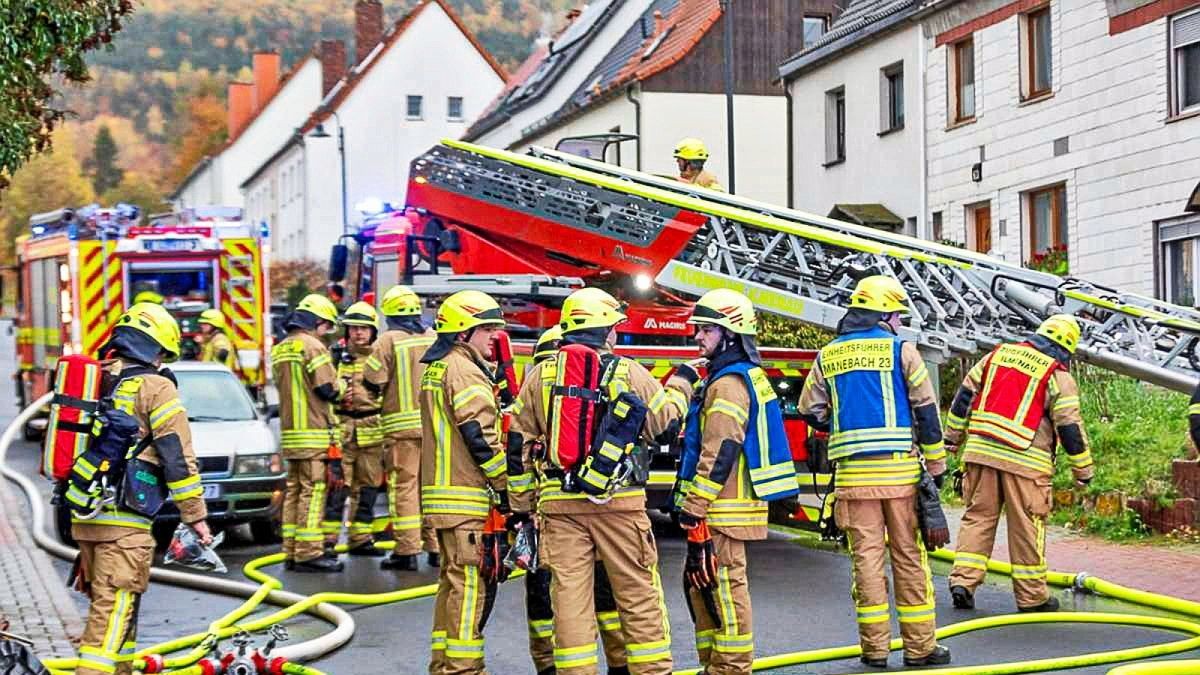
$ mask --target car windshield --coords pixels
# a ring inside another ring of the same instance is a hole
[[[213,371],[180,371],[174,372],[178,381],[180,398],[191,422],[249,421],[256,418],[252,401],[238,379],[231,372]]]

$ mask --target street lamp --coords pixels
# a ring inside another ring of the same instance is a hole
[[[734,139],[735,135],[734,124],[733,64],[734,59],[733,46],[733,24],[731,14],[731,0],[720,0],[719,5],[724,28],[722,49],[724,58],[723,79],[723,85],[726,103],[728,189],[731,194],[736,192],[735,155]]]
[[[349,229],[347,207],[347,187],[344,130],[337,112],[330,110],[337,125],[337,147],[340,161],[341,181],[341,209],[343,229],[343,236],[349,235]],[[318,123],[313,131],[309,133],[309,138],[330,138],[331,134],[326,131],[323,123]]]

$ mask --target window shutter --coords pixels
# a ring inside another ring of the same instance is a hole
[[[1200,12],[1194,12],[1188,15],[1177,18],[1172,21],[1172,45],[1177,48],[1200,41]]]

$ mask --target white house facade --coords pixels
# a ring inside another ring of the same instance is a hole
[[[1066,252],[1070,273],[1107,285],[1194,306],[1200,294],[1200,218],[1187,210],[1200,173],[1200,2],[1157,0],[1050,0],[1046,2],[985,2],[939,3],[939,9],[922,20],[926,57],[926,112],[928,200],[934,227],[945,237],[1014,262],[1028,263],[1050,251]]]
[[[399,204],[404,202],[410,162],[445,137],[458,138],[504,85],[504,73],[441,0],[425,0],[394,26],[323,100],[315,102],[307,110],[314,111],[296,134],[257,156],[258,162],[239,184],[246,196],[249,217],[269,222],[277,259],[326,259],[329,249],[347,229],[351,232],[362,220],[354,205],[372,198]],[[343,217],[338,133],[344,138],[346,173],[346,213]],[[431,54],[436,54],[436,67],[431,67]]]
[[[920,167],[923,131],[920,111],[922,43],[919,26],[907,20],[919,5],[913,0],[901,0],[889,3],[871,2],[850,4],[823,39],[781,66],[781,73],[793,102],[792,130],[794,166],[793,204],[796,209],[824,216],[839,205],[849,212],[838,215],[844,219],[873,212],[894,214],[894,222],[864,222],[913,235],[923,232],[923,182]]]

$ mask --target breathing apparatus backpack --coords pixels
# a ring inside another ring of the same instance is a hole
[[[135,367],[123,370],[113,387],[101,387],[104,394],[95,405],[92,421],[82,452],[75,456],[66,479],[65,500],[77,520],[94,520],[106,507],[119,506],[152,519],[165,504],[167,492],[161,468],[139,457],[153,441],[151,434],[142,435],[140,425],[136,417],[117,408],[114,403],[112,394],[119,391],[136,377],[157,372],[148,368]]]
[[[81,354],[59,357],[55,371],[54,397],[51,402],[47,430],[44,440],[41,473],[47,478],[54,481],[65,480],[69,475],[77,457],[86,450],[91,437],[93,423],[99,407],[102,377],[101,365],[97,360]]]
[[[608,495],[629,482],[638,482],[635,473],[637,464],[632,455],[647,414],[646,404],[631,392],[620,392],[615,399],[608,399],[608,385],[620,362],[616,356],[603,356],[593,348],[580,344],[569,344],[561,347],[556,357],[555,381],[551,390],[546,455],[552,464],[563,471],[563,491],[582,492],[592,497]]]

